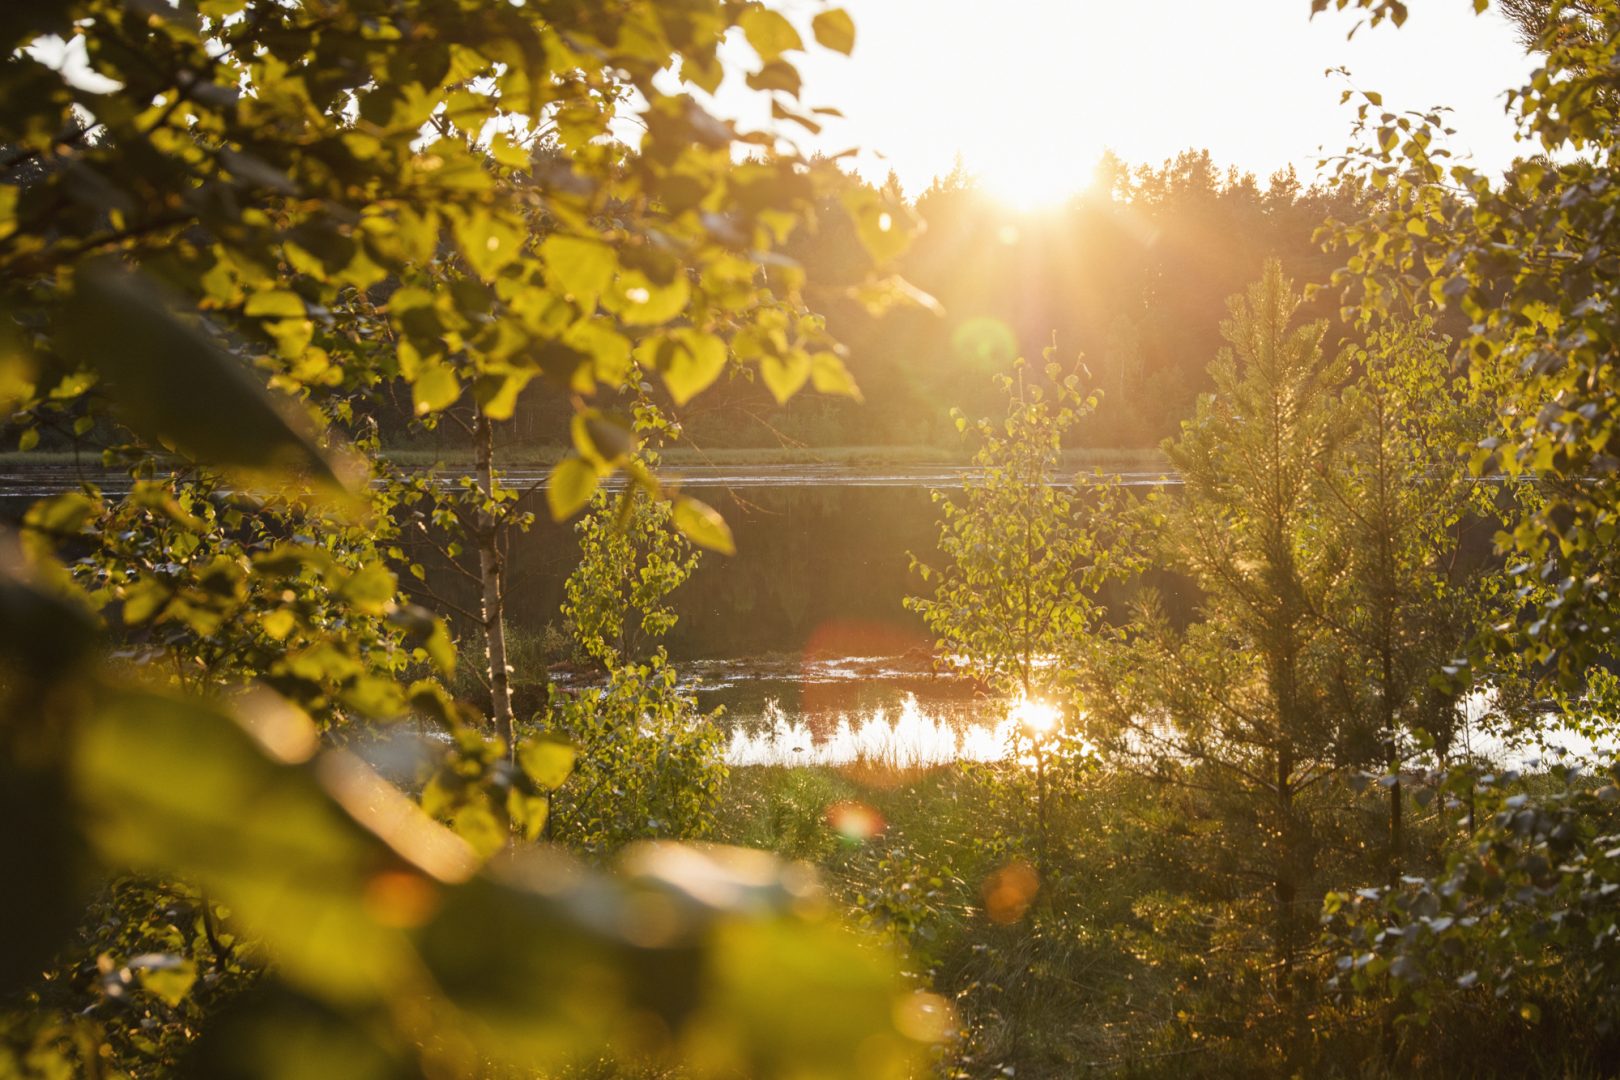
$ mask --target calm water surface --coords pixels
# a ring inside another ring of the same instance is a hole
[[[733,529],[738,551],[732,558],[706,553],[693,577],[670,598],[679,621],[665,640],[671,659],[706,711],[722,706],[733,764],[848,764],[863,760],[909,767],[1001,758],[1009,752],[1012,729],[1003,703],[988,699],[974,682],[933,670],[932,636],[902,601],[923,584],[910,571],[909,551],[928,561],[935,558],[936,512],[929,490],[959,487],[968,469],[936,465],[873,469],[841,465],[674,468],[667,472],[721,511]],[[531,533],[513,537],[509,554],[508,605],[516,635],[541,635],[549,624],[560,628],[564,581],[579,557],[572,527],[550,522],[538,488],[524,498],[540,521]],[[31,500],[85,479],[112,495],[128,488],[126,477],[96,468],[46,467],[0,473],[0,518],[16,519]],[[1191,598],[1174,578],[1150,578],[1172,617],[1190,614]],[[1132,599],[1126,591],[1106,588],[1100,599],[1108,610],[1123,614]],[[1162,473],[1120,473],[1122,483],[1145,488],[1166,483]],[[538,482],[545,470],[512,470],[514,484]],[[519,683],[541,675],[517,669]]]

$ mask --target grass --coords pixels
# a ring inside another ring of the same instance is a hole
[[[76,453],[72,451],[39,450],[25,451],[10,450],[0,453],[0,467],[41,466],[52,466],[81,464],[90,467],[99,466],[101,452],[94,450],[87,450]]]
[[[1227,1076],[1365,1078],[1411,1075],[1565,1077],[1611,1075],[1611,1037],[1580,1027],[1599,1011],[1572,999],[1533,1028],[1511,1021],[1512,1008],[1456,995],[1438,997],[1435,1027],[1394,1036],[1380,1027],[1381,999],[1339,999],[1321,989],[1334,968],[1327,952],[1304,958],[1314,995],[1308,1022],[1270,994],[1262,930],[1246,897],[1232,894],[1207,848],[1215,822],[1189,794],[1168,790],[1151,778],[1108,770],[1073,776],[1051,808],[1052,857],[1029,907],[1002,921],[991,918],[986,897],[998,871],[1021,859],[1034,863],[1032,795],[1027,772],[965,766],[899,772],[869,767],[733,768],[722,792],[716,838],[816,864],[835,906],[868,930],[907,945],[908,969],[954,1004],[962,1034],[945,1055],[944,1075],[1040,1078],[1104,1075],[1160,1080]],[[1436,852],[1454,837],[1454,822],[1439,811],[1411,819],[1418,847]],[[1362,852],[1378,833],[1378,794],[1349,817],[1349,851]],[[1343,885],[1368,880],[1376,861],[1346,853],[1320,870]],[[857,835],[836,825],[848,807],[860,807],[883,828]]]

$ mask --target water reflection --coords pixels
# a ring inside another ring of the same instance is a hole
[[[726,760],[733,766],[870,766],[895,769],[931,768],[959,761],[989,762],[1002,760],[1011,754],[1018,721],[1010,718],[993,723],[977,722],[963,717],[957,709],[926,709],[914,694],[906,693],[896,709],[880,707],[864,715],[840,714],[829,723],[824,717],[820,724],[802,716],[789,716],[775,700],[768,702],[757,722],[734,726]]]

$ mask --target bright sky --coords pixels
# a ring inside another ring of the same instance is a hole
[[[1216,162],[1267,175],[1291,163],[1311,177],[1321,148],[1340,150],[1349,139],[1350,107],[1338,104],[1345,78],[1323,74],[1330,67],[1349,67],[1356,86],[1383,92],[1385,105],[1398,110],[1451,105],[1458,134],[1453,147],[1493,170],[1515,157],[1511,124],[1503,113],[1503,90],[1518,86],[1533,67],[1499,14],[1473,15],[1472,0],[1418,0],[1405,27],[1364,28],[1347,42],[1355,16],[1330,11],[1310,20],[1308,0],[841,0],[856,22],[858,42],[850,59],[815,47],[799,60],[809,104],[835,106],[847,115],[816,138],[798,138],[801,148],[832,152],[859,145],[861,172],[878,180],[892,167],[911,196],[951,169],[957,154],[990,191],[1021,205],[1055,202],[1085,185],[1105,148],[1133,164],[1158,164],[1186,148],[1209,148]],[[739,79],[727,78],[716,108],[756,127],[769,126]],[[809,22],[822,0],[776,0],[810,43]],[[739,41],[736,57],[752,57]]]

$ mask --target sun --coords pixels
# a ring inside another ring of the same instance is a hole
[[[986,195],[1008,209],[1020,214],[1036,214],[1060,208],[1082,192],[1090,178],[1091,168],[1074,171],[1036,157],[1001,158],[975,171],[978,181]]]

